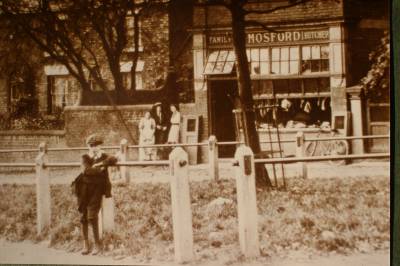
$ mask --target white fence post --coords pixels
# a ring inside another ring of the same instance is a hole
[[[237,201],[238,209],[239,238],[241,251],[245,257],[254,257],[259,255],[259,239],[258,232],[256,196],[255,177],[255,170],[254,155],[251,149],[246,146],[241,146],[237,148],[235,155],[235,159],[238,163],[236,170]]]
[[[173,150],[169,156],[170,163],[171,187],[172,214],[173,222],[175,261],[179,263],[187,262],[193,259],[193,240],[192,217],[188,175],[188,154],[180,147],[178,147]]]
[[[125,162],[127,161],[128,147],[128,142],[126,139],[122,139],[120,143],[119,160],[121,162]],[[119,166],[119,168],[121,179],[128,183],[130,178],[129,177],[129,173],[126,166]]]
[[[305,139],[304,132],[302,131],[298,131],[296,135],[296,157],[299,158],[303,158],[305,154]],[[299,176],[303,178],[307,178],[307,164],[304,162],[298,162]]]
[[[213,135],[209,136],[208,145],[209,170],[209,174],[212,179],[217,180],[219,179],[218,160],[218,151],[217,140],[215,136]]]
[[[101,228],[101,233],[105,232],[109,232],[113,231],[115,227],[114,218],[114,201],[113,197],[107,198],[103,196],[102,202],[102,206],[101,210],[99,214],[99,228]]]
[[[41,234],[44,228],[50,225],[51,219],[51,204],[50,189],[49,172],[49,168],[45,166],[48,161],[47,154],[47,146],[45,142],[42,142],[39,146],[39,153],[35,160],[36,164],[35,171],[36,169],[36,184],[37,222],[37,234]]]

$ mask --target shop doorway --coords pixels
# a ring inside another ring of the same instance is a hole
[[[210,106],[209,114],[210,116],[210,133],[216,136],[217,140],[222,142],[225,141],[236,141],[234,118],[233,112],[234,106],[234,96],[237,95],[237,84],[236,80],[215,80],[210,82],[209,98]],[[227,158],[233,158],[236,147],[235,145],[231,145],[227,146],[219,146],[219,157]]]

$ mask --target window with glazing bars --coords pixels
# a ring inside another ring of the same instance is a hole
[[[295,46],[296,47],[273,47],[271,50],[271,74],[299,74],[299,47]]]
[[[204,74],[228,74],[232,72],[235,61],[235,56],[233,51],[231,49],[230,51],[226,50],[218,50],[210,53],[207,60],[206,66],[204,72]]]
[[[253,49],[248,49],[246,50],[249,63],[250,71],[251,75],[263,75],[270,74],[270,66],[269,53],[269,49],[267,48],[251,48]]]
[[[329,49],[328,45],[313,45],[311,46],[302,46],[302,73],[323,72],[329,71]]]

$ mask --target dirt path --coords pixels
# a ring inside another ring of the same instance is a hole
[[[69,253],[63,250],[59,250],[48,248],[48,242],[43,242],[36,244],[27,241],[16,243],[12,243],[4,240],[0,240],[0,264],[73,264],[122,265],[177,265],[171,262],[167,263],[158,262],[156,263],[147,263],[136,260],[132,258],[125,258],[118,260],[111,257],[90,256],[84,256],[78,253]],[[389,266],[389,251],[384,251],[371,254],[356,254],[348,256],[338,255],[333,255],[325,257],[308,257],[301,253],[291,253],[289,258],[271,258],[260,261],[247,261],[230,264],[229,265],[236,266],[308,266]],[[221,257],[222,260],[211,262],[206,262],[196,266],[216,265],[214,266],[228,265]]]
[[[26,241],[15,243],[9,242],[4,240],[0,240],[0,263],[3,264],[80,264],[103,265],[117,265],[121,264],[130,265],[168,265],[159,263],[155,264],[144,263],[137,260],[136,261],[130,258],[125,258],[118,260],[111,257],[92,256],[92,255],[85,256],[78,253],[70,253],[63,250],[57,250],[52,248],[48,248],[48,242],[42,242],[38,244],[33,244],[32,242]]]

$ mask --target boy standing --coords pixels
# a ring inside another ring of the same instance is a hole
[[[82,233],[84,241],[84,245],[82,253],[84,255],[89,254],[91,250],[89,244],[88,231],[89,223],[92,227],[95,244],[95,248],[92,254],[99,254],[102,250],[99,234],[98,216],[101,206],[103,194],[107,198],[111,197],[111,183],[109,179],[107,168],[109,166],[115,165],[117,161],[116,157],[108,155],[102,151],[100,146],[103,142],[102,138],[94,134],[87,138],[86,143],[89,149],[88,153],[82,156],[82,165],[83,167],[82,172],[74,182],[75,189],[78,200],[78,209],[81,214]]]

